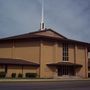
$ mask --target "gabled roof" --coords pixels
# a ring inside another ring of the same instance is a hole
[[[66,37],[58,33],[51,29],[44,29],[46,30],[43,30],[39,31],[41,30],[37,31],[28,33],[15,36],[13,36],[5,38],[0,39],[1,40],[6,40],[19,39],[30,38],[41,37],[41,36],[45,37],[49,37],[63,39],[68,39]]]
[[[33,32],[28,33],[15,36],[13,36],[5,38],[0,39],[0,41],[14,40],[25,39],[35,39],[33,38],[38,39],[36,38],[43,39],[54,40],[58,40],[64,42],[62,41],[66,42],[71,43],[83,44],[88,46],[88,50],[90,51],[90,43],[88,43],[80,41],[69,39],[62,35],[58,33],[51,29],[46,29],[44,30],[40,30]]]
[[[25,60],[21,59],[17,59],[7,58],[0,58],[0,64],[5,65],[24,65],[35,66],[39,66],[39,64]]]
[[[51,29],[44,29],[46,30],[38,31],[31,34],[36,35],[40,35],[49,37],[47,36],[51,37],[54,37],[62,39],[68,39],[66,37],[58,33]]]

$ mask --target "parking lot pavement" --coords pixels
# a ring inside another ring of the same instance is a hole
[[[66,80],[68,81],[54,82],[15,82],[11,83],[13,82],[8,82],[0,83],[0,90],[90,90],[90,80],[75,81],[73,80],[74,81],[70,81]]]

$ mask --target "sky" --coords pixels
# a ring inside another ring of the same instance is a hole
[[[45,26],[46,28],[50,28],[59,33],[70,39],[72,39],[86,42],[90,43],[90,0],[44,0],[44,16]],[[0,38],[2,38],[17,35],[31,32],[36,31],[40,29],[41,15],[41,0],[0,0]]]

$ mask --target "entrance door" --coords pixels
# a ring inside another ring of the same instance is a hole
[[[69,75],[70,76],[74,76],[74,68],[70,66],[64,65],[59,67],[58,68],[58,76]]]

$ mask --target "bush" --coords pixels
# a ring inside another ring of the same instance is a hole
[[[18,78],[22,78],[23,75],[20,73],[18,74]]]
[[[88,77],[90,78],[90,73],[88,73]]]
[[[5,72],[0,72],[0,78],[5,78],[6,74]]]
[[[37,73],[26,73],[25,77],[26,75],[26,78],[36,78],[37,77]]]
[[[12,75],[12,78],[16,78],[16,73],[12,73],[11,77]]]

